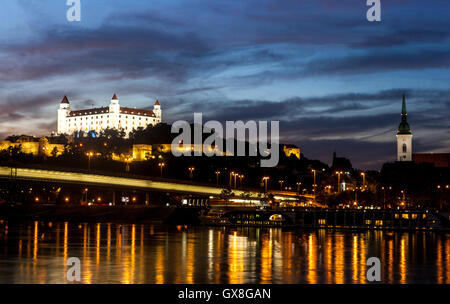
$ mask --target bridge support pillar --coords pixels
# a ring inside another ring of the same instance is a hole
[[[114,207],[116,204],[116,191],[113,190],[112,197],[112,203]]]
[[[149,201],[149,193],[146,193],[145,196],[145,205],[148,206],[150,202]]]

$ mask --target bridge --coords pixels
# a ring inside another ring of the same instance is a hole
[[[201,195],[220,195],[225,188],[188,183],[183,183],[179,181],[160,180],[151,178],[147,179],[139,178],[121,177],[106,175],[60,171],[24,168],[0,167],[0,178],[11,178],[19,180],[37,181],[59,183],[64,183],[94,186],[140,189],[143,190],[152,190],[181,193],[185,193]],[[233,190],[236,196],[240,196],[245,193],[253,197],[257,197],[262,193],[254,191]]]
[[[226,187],[220,187],[190,183],[180,181],[150,177],[148,178],[126,177],[87,173],[71,172],[44,169],[22,168],[0,166],[0,178],[30,181],[36,181],[66,184],[73,184],[87,186],[94,186],[110,188],[124,188],[147,191],[159,191],[177,193],[183,193],[202,196],[219,196]],[[291,200],[303,197],[310,200],[311,205],[318,207],[323,207],[322,205],[314,201],[313,197],[308,195],[301,196],[294,192],[268,191],[274,196],[276,200]],[[248,190],[231,189],[237,198],[245,194],[250,198],[260,198],[264,192],[252,190]]]

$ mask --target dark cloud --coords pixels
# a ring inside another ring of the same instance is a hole
[[[0,100],[0,113],[14,116],[18,117],[22,117],[20,113],[33,113],[40,112],[41,109],[47,106],[56,104],[61,100],[57,100],[66,94],[62,92],[58,91],[50,91],[45,94],[32,95],[31,92],[24,93],[18,92],[2,98]]]
[[[436,43],[445,42],[450,36],[450,32],[446,30],[450,25],[450,24],[443,24],[435,29],[431,29],[429,30],[421,28],[413,28],[387,33],[383,35],[375,35],[365,38],[361,41],[351,44],[352,47],[361,48],[386,47],[400,46],[411,45],[419,43]]]
[[[443,69],[450,67],[450,52],[446,49],[439,49],[418,49],[399,51],[390,51],[368,52],[363,55],[355,55],[338,58],[331,58],[316,60],[308,63],[301,73],[311,76],[326,75],[352,75],[372,73],[377,73],[389,71],[408,70]]]

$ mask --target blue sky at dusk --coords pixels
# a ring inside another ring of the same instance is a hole
[[[163,106],[163,121],[169,123],[179,119],[193,120],[193,112],[203,112],[206,119],[224,120],[280,120],[281,142],[298,144],[307,158],[316,158],[330,164],[333,151],[352,160],[355,167],[377,169],[386,161],[393,161],[396,156],[395,134],[400,120],[401,96],[404,91],[407,95],[408,117],[414,136],[413,147],[415,152],[450,152],[450,2],[446,0],[427,1],[411,0],[382,0],[382,23],[366,21],[366,0],[240,0],[150,1],[82,0],[82,21],[69,23],[66,19],[66,0],[3,0],[0,17],[0,138],[13,134],[47,135],[56,129],[56,111],[63,96],[68,95],[72,109],[106,105],[116,91],[123,106],[151,108],[157,97]]]

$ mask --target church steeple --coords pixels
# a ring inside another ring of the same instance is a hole
[[[407,121],[406,99],[405,94],[403,94],[403,95],[402,109],[401,116],[401,122],[399,126],[397,134],[411,134],[411,130],[409,125]]]
[[[404,93],[403,96],[402,107],[401,118],[401,122],[398,128],[397,135],[397,161],[412,161],[412,133],[409,125],[407,121],[406,98]]]
[[[402,110],[402,117],[407,115],[406,106],[406,97],[404,93],[403,95]]]

